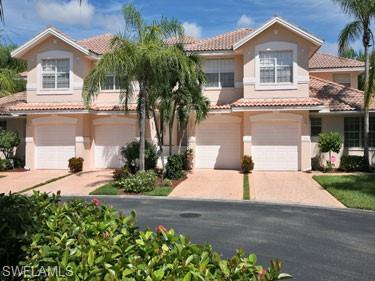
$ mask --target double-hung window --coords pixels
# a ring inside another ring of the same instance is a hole
[[[110,91],[120,90],[120,86],[119,79],[114,75],[107,75],[105,78],[104,82],[101,86],[101,90],[105,90]]]
[[[42,89],[66,89],[70,88],[70,59],[61,58],[63,59],[42,59]]]
[[[363,148],[363,143],[364,131],[363,118],[361,117],[344,117],[344,143],[345,147],[350,148]],[[375,147],[375,117],[370,117],[369,127],[369,147]]]
[[[7,128],[7,121],[0,121],[0,131],[8,129]]]
[[[260,80],[259,80],[261,84],[278,84],[293,83],[293,51],[260,51],[259,54],[259,70]]]
[[[210,59],[205,61],[204,66],[204,70],[206,75],[207,81],[207,87],[216,88],[233,88],[235,84],[234,81],[234,63],[233,59]]]
[[[333,76],[334,82],[335,82],[342,85],[346,87],[351,87],[351,79],[350,74],[334,74]]]
[[[322,125],[321,118],[317,117],[313,117],[310,119],[311,127],[311,136],[314,137],[319,136],[322,130]]]

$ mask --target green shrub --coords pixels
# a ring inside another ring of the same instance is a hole
[[[251,156],[245,155],[244,155],[241,160],[241,170],[243,173],[247,173],[251,172],[254,168],[254,163]]]
[[[169,156],[167,161],[166,168],[166,178],[171,179],[179,179],[183,177],[184,175],[184,159],[185,159],[184,155],[177,154],[175,155]]]
[[[0,130],[0,150],[3,154],[6,159],[8,159],[12,157],[13,156],[14,148],[18,146],[20,143],[20,138],[18,134],[18,133],[12,131],[6,130]]]
[[[347,172],[360,171],[366,171],[367,169],[367,165],[365,160],[363,156],[342,156],[340,164],[340,170]]]
[[[130,192],[139,193],[143,192],[152,191],[155,187],[156,179],[156,175],[154,171],[150,170],[148,171],[141,171],[137,172],[137,174],[129,176],[129,177],[121,180],[117,182],[120,187],[124,189],[125,192]]]
[[[131,174],[129,171],[128,167],[122,167],[124,168],[115,169],[113,173],[113,178],[116,182],[117,181],[128,178]]]
[[[0,159],[0,171],[5,171],[11,169],[12,169],[12,164],[10,160],[8,159]]]
[[[161,182],[161,186],[166,187],[172,187],[173,185],[172,181],[169,179],[164,179],[162,183]]]
[[[41,213],[44,212],[48,205],[58,203],[58,197],[54,196],[50,197],[46,194],[40,195],[26,196],[14,194],[7,195],[3,194],[0,194],[0,228],[1,232],[0,247],[0,265],[16,266],[25,256],[24,247],[29,246],[31,242],[31,235],[39,230],[40,220],[38,219]]]
[[[35,205],[32,209],[39,209],[28,223],[38,225],[29,235],[30,241],[24,244],[25,253],[21,261],[21,265],[31,268],[60,268],[60,272],[67,275],[63,280],[191,280],[254,280],[261,281],[287,279],[287,274],[280,273],[282,265],[280,261],[271,261],[270,267],[264,268],[257,264],[257,257],[253,254],[245,256],[243,251],[237,251],[235,256],[227,260],[222,258],[208,245],[193,244],[184,235],[175,235],[174,231],[163,226],[158,226],[155,232],[148,229],[141,231],[135,224],[135,215],[133,211],[129,216],[123,216],[111,208],[101,205],[99,200],[95,200],[91,203],[78,200],[59,204],[46,200],[44,195],[35,194],[30,199]],[[22,280],[35,280],[34,276],[24,276]],[[37,279],[40,280],[56,280],[56,277]],[[42,202],[37,202],[40,197]]]
[[[69,168],[72,173],[74,173],[81,172],[83,168],[83,163],[84,159],[80,157],[73,157],[68,160],[69,162]]]
[[[22,159],[14,157],[13,157],[9,159],[12,164],[12,167],[15,168],[23,168],[25,165],[24,161]]]
[[[329,160],[327,160],[327,164],[326,167],[329,171],[330,170],[334,167],[334,161],[332,161],[331,151],[332,152],[339,153],[341,149],[343,142],[343,140],[339,133],[333,132],[328,132],[326,133],[321,133],[319,136],[319,142],[318,142],[321,152],[325,153],[329,153]]]
[[[134,174],[139,170],[139,152],[140,142],[138,141],[134,141],[121,148],[121,153],[125,160],[126,164],[126,165],[131,173]],[[150,141],[145,140],[145,168],[146,170],[150,170],[155,168],[157,163],[158,157],[156,146],[149,142]]]

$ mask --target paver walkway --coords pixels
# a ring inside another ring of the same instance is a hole
[[[77,195],[89,195],[90,192],[107,183],[113,180],[112,177],[113,170],[107,169],[105,170],[97,170],[84,172],[72,175],[52,183],[40,187],[36,189],[43,192],[56,193],[57,191],[61,191],[61,195]]]
[[[345,208],[343,207],[345,206],[336,199],[316,182],[312,178],[311,174],[300,172],[266,172],[256,171],[251,174],[250,181],[251,199],[259,201],[283,203],[291,203],[329,207]]]
[[[172,197],[188,198],[221,199],[236,199],[241,200],[243,197],[243,175],[238,172],[240,171],[224,170],[198,169],[189,174],[187,179],[176,187],[169,196]]]
[[[0,175],[5,177],[0,177],[0,193],[9,193],[10,191],[13,193],[18,192],[24,189],[34,186],[52,179],[60,177],[68,174],[68,172],[63,170],[34,170],[30,171],[17,171],[1,172]]]

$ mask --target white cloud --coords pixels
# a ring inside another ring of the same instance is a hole
[[[39,0],[36,4],[36,10],[40,18],[44,20],[49,21],[57,22],[68,25],[80,25],[87,26],[91,23],[95,10],[94,6],[85,0],[80,4],[80,1],[75,0],[65,1],[59,1],[55,0],[51,1],[43,1]]]
[[[252,18],[246,15],[242,15],[238,20],[237,22],[237,26],[240,27],[250,27],[253,22]]]
[[[201,38],[202,34],[202,27],[195,23],[188,22],[184,22],[183,25],[184,29],[186,34],[195,38]]]

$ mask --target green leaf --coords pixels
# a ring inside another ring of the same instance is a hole
[[[162,279],[164,276],[165,272],[163,268],[160,269],[153,272],[155,273],[153,273],[156,281],[158,281],[162,280]]]
[[[186,267],[193,259],[195,255],[191,255],[186,259],[185,264]]]
[[[286,279],[290,279],[294,277],[293,276],[286,273],[280,273],[278,276],[278,280]]]
[[[95,251],[91,248],[89,251],[88,255],[88,259],[87,262],[88,260],[88,265],[91,266],[94,264],[95,256]]]
[[[183,281],[191,281],[192,275],[189,271],[185,276],[184,275]]]
[[[254,254],[250,254],[248,260],[249,258],[249,262],[252,264],[256,264],[257,260],[257,256]]]
[[[91,247],[95,247],[97,243],[94,239],[88,239],[89,243]]]

